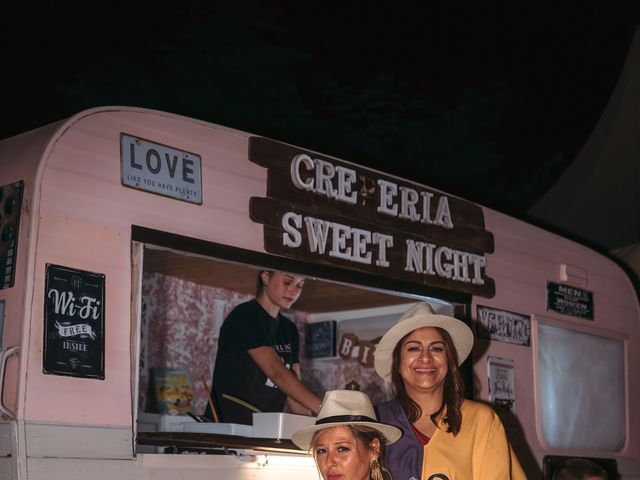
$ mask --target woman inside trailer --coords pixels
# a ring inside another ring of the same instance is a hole
[[[252,413],[257,412],[283,412],[287,403],[289,411],[299,414],[311,415],[319,413],[321,399],[303,385],[300,379],[299,350],[299,337],[295,324],[281,314],[281,310],[291,308],[301,294],[305,278],[291,273],[264,270],[259,272],[257,283],[257,293],[255,298],[239,305],[227,316],[221,328],[215,365],[211,396],[214,400],[221,421],[228,423],[252,424]],[[210,405],[205,415],[215,419]]]
[[[398,426],[404,433],[402,439],[387,449],[387,462],[395,480],[408,480],[414,478],[485,480],[526,479],[524,473],[508,442],[504,428],[497,414],[488,405],[464,399],[464,381],[458,368],[472,350],[474,336],[467,325],[453,317],[435,314],[430,304],[424,302],[415,305],[401,317],[397,323],[384,334],[376,349],[374,360],[375,369],[380,376],[393,384],[395,399],[377,406],[380,421]]]

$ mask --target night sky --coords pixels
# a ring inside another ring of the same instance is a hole
[[[640,18],[640,2],[511,2],[492,0],[481,2],[396,2],[372,8],[372,2],[292,2],[162,0],[145,2],[92,4],[91,11],[52,2],[47,6],[21,5],[0,17],[3,73],[1,139],[66,117],[86,108],[102,105],[129,105],[165,110],[280,140],[421,182],[496,209],[520,217],[570,163],[595,126],[615,86]]]

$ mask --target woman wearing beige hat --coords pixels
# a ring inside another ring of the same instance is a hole
[[[380,421],[401,427],[404,434],[401,440],[388,448],[386,454],[387,463],[395,480],[437,480],[472,479],[483,480],[526,479],[522,469],[511,449],[500,419],[490,407],[484,404],[464,399],[464,384],[458,366],[468,357],[473,345],[473,334],[467,325],[452,317],[436,314],[428,303],[424,302],[415,305],[383,336],[376,349],[374,360],[375,369],[380,376],[393,384],[395,399],[377,406]]]
[[[299,430],[292,435],[292,440],[298,447],[312,453],[319,471],[324,480],[392,480],[384,463],[385,446],[397,441],[403,435],[399,428],[378,422],[371,402],[367,395],[362,392],[353,390],[334,390],[326,392],[315,425]]]

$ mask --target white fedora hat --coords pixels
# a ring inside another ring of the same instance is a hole
[[[465,360],[471,351],[473,344],[473,334],[470,328],[463,322],[447,315],[436,314],[429,303],[422,302],[413,306],[399,319],[397,323],[386,332],[376,347],[374,358],[374,366],[377,373],[387,381],[391,381],[392,355],[397,343],[405,336],[416,329],[424,327],[439,327],[447,331],[451,337],[457,353],[459,365]]]
[[[352,390],[334,390],[326,392],[315,425],[297,431],[292,434],[292,441],[303,450],[309,450],[312,437],[317,431],[336,426],[367,426],[380,432],[384,435],[387,445],[395,442],[402,436],[402,432],[399,428],[379,422],[369,397],[363,392]]]

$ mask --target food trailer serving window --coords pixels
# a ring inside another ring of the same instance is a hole
[[[624,343],[620,340],[552,326],[538,324],[538,356],[541,427],[545,442],[551,447],[560,448],[603,451],[616,451],[622,448],[625,438],[625,420]]]

